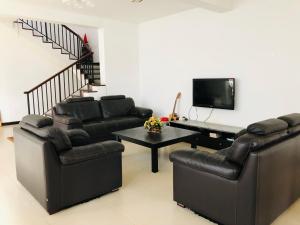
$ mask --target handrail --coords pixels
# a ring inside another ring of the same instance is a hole
[[[60,71],[44,81],[38,85],[28,91],[25,91],[24,94],[27,94],[35,90],[49,81],[58,76],[65,71],[69,69],[80,62],[92,55],[93,55],[93,52],[89,52],[91,53],[88,53],[75,62],[66,67]]]
[[[67,26],[63,24],[61,24],[61,27],[64,28],[77,37],[84,47],[90,52],[92,52],[91,48],[90,47],[87,43],[85,43],[81,36],[74,31],[70,28]],[[46,39],[51,41],[54,42],[56,41],[51,38],[53,37],[48,37],[47,34],[47,28],[45,28],[46,34],[43,34],[41,31],[34,27],[33,22],[30,24],[27,19],[27,21],[21,18],[19,18],[20,21],[28,26],[33,30],[37,32],[46,37]],[[72,55],[76,57],[77,57],[76,55],[71,52],[68,53]],[[64,47],[58,44],[58,43],[54,43],[57,45],[62,48],[64,48]],[[78,54],[78,58],[79,60],[79,56]],[[67,50],[66,48],[65,50]]]
[[[79,35],[70,28],[63,24],[62,23],[62,27],[63,27],[68,30],[79,38],[85,47],[90,51],[91,51],[91,50],[90,46],[86,43],[84,41],[80,35]]]

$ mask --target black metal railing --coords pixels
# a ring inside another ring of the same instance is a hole
[[[62,70],[28,91],[24,92],[27,97],[28,114],[36,114],[43,115],[50,111],[56,104],[68,98],[89,84],[86,74],[82,74],[77,68],[78,63],[86,64],[87,67],[87,71],[89,71],[89,77],[93,76],[92,68],[91,64],[87,63],[91,60],[93,54],[92,52],[87,54],[77,61],[68,66]]]
[[[95,80],[100,80],[100,74],[96,79],[94,71],[93,53],[90,48],[77,33],[65,25],[21,19],[14,22],[17,23],[22,24],[22,29],[31,30],[33,35],[42,38],[43,42],[52,44],[52,48],[56,49],[60,49],[62,54],[68,54],[69,58],[76,61],[33,88],[30,90],[25,92],[27,99],[28,114],[34,114],[45,115],[58,103],[72,96],[84,87],[95,83]]]
[[[31,20],[19,19],[14,22],[22,24],[22,29],[31,30],[34,36],[42,37],[43,42],[52,43],[52,47],[57,49],[61,49],[62,53],[70,55],[70,58],[75,60],[86,54],[91,51],[88,45],[84,43],[83,39],[75,32],[71,29],[65,25],[45,22]]]

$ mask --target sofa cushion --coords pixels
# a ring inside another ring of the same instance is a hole
[[[122,152],[124,151],[124,147],[121,143],[114,141],[106,141],[104,142],[99,143],[83,146],[75,147],[71,150],[66,152],[61,153],[59,157],[62,163],[62,164],[67,165],[75,163],[79,163],[85,161],[94,159],[102,157],[106,157],[113,154]]]
[[[114,121],[116,125],[116,130],[120,130],[132,128],[140,126],[143,126],[145,119],[140,118],[132,116],[128,116],[124,117],[120,117],[112,119],[106,120],[103,122],[109,122]]]
[[[39,115],[28,115],[24,117],[23,116],[22,122],[26,123],[37,128],[39,128],[52,125],[53,124],[53,120],[51,118]]]
[[[76,97],[72,98],[69,98],[64,101],[68,103],[81,102],[90,101],[94,101],[94,98],[92,97]]]
[[[209,173],[228,179],[232,180],[236,180],[238,178],[240,171],[240,167],[227,161],[224,156],[218,154],[212,153],[203,152],[195,150],[180,150],[170,154],[170,159],[172,162],[181,164],[189,167],[194,169]]]
[[[101,119],[101,114],[98,103],[97,101],[79,101],[81,102],[64,103],[60,103],[56,105],[56,113],[59,115],[65,115],[74,117],[79,119],[84,122],[90,121],[97,120]]]
[[[282,116],[277,119],[280,119],[288,123],[289,127],[292,127],[300,125],[300,113],[292,113],[294,114],[290,114],[283,116]]]
[[[127,98],[123,99],[119,99],[105,100],[101,100],[99,101],[100,107],[102,110],[102,112],[104,119],[114,118],[116,117],[127,116],[131,114],[129,113],[133,110],[135,106],[134,102],[132,98]]]
[[[62,130],[58,128],[54,127],[53,127],[49,129],[49,139],[54,145],[58,153],[69,150],[72,148],[72,145],[70,140],[67,134]]]
[[[72,130],[67,130],[66,132],[72,144],[72,146],[82,146],[87,145],[91,143],[90,136],[87,132],[82,129],[70,129]]]
[[[287,129],[288,125],[285,121],[278,119],[269,119],[267,120],[266,120],[252,124],[247,127],[247,131],[250,133],[258,135],[266,135],[281,131]]]

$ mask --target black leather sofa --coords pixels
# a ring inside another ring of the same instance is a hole
[[[210,153],[194,150],[180,150],[170,154],[170,159],[173,163],[174,179],[173,189],[174,193],[174,200],[180,205],[186,207],[203,216],[221,224],[228,225],[266,225],[270,224],[285,210],[300,197],[300,114],[291,114],[277,119],[272,119],[252,124],[248,127],[246,132],[236,139],[231,147],[222,150],[215,153]]]
[[[112,140],[115,138],[111,133],[115,131],[142,126],[147,119],[152,115],[152,110],[135,106],[135,104],[132,98],[127,98],[123,95],[116,96],[106,96],[97,101],[90,97],[80,98],[75,98],[67,99],[65,102],[57,104],[53,111],[54,126],[67,130],[77,128],[81,128],[88,132],[94,142],[106,140]]]
[[[14,128],[15,155],[17,178],[21,184],[25,187],[50,214],[54,213],[72,205],[86,201],[116,190],[122,186],[122,166],[121,155],[124,150],[124,146],[120,143],[115,141],[108,141],[92,144],[88,134],[84,131],[79,129],[74,129],[67,132],[52,126],[53,121],[51,119],[35,115],[30,115],[23,118],[19,127]]]

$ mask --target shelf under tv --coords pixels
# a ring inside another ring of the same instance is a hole
[[[217,150],[223,149],[228,147],[231,146],[236,137],[236,134],[240,132],[243,128],[239,127],[225,125],[213,123],[197,121],[197,120],[181,120],[177,121],[170,122],[170,126],[186,129],[200,132],[201,134],[197,140],[197,145]]]

